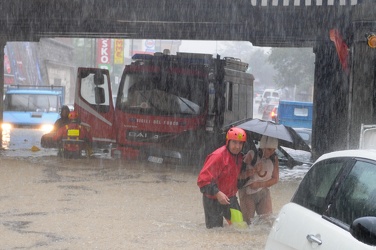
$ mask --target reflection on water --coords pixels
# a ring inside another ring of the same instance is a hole
[[[27,128],[9,128],[7,129],[3,129],[2,134],[2,145],[3,151],[1,151],[1,155],[12,157],[35,157],[46,156],[57,155],[57,149],[45,149],[41,148],[40,140],[42,136],[45,132],[41,130],[37,129]],[[33,151],[31,150],[33,146],[42,149],[39,151]]]
[[[5,149],[9,149],[10,139],[10,135],[11,129],[9,128],[3,128],[2,131],[2,148]]]

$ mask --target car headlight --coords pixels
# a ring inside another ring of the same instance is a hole
[[[40,129],[41,130],[45,132],[46,133],[47,133],[51,132],[54,128],[55,127],[51,124],[43,124]]]

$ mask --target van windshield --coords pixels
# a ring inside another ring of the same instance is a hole
[[[8,111],[43,112],[58,112],[59,109],[58,104],[59,106],[58,96],[54,95],[45,95],[23,94],[10,94],[5,96],[4,103],[4,111]]]

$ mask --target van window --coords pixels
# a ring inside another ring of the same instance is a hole
[[[279,93],[277,91],[271,90],[265,90],[263,94],[263,99],[266,99],[270,97],[273,98],[279,98]]]
[[[307,117],[308,115],[308,108],[294,108],[294,116]]]
[[[234,87],[233,83],[229,82],[228,85],[228,97],[227,106],[227,110],[232,111],[233,107],[233,87]]]

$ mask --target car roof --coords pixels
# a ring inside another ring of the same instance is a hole
[[[277,92],[276,89],[265,89],[264,92]]]
[[[354,158],[354,157],[367,159],[374,160],[376,161],[376,150],[368,149],[370,150],[365,150],[361,149],[363,150],[344,150],[331,152],[323,155],[319,157],[316,161],[317,162],[327,159],[339,157],[347,157]]]

